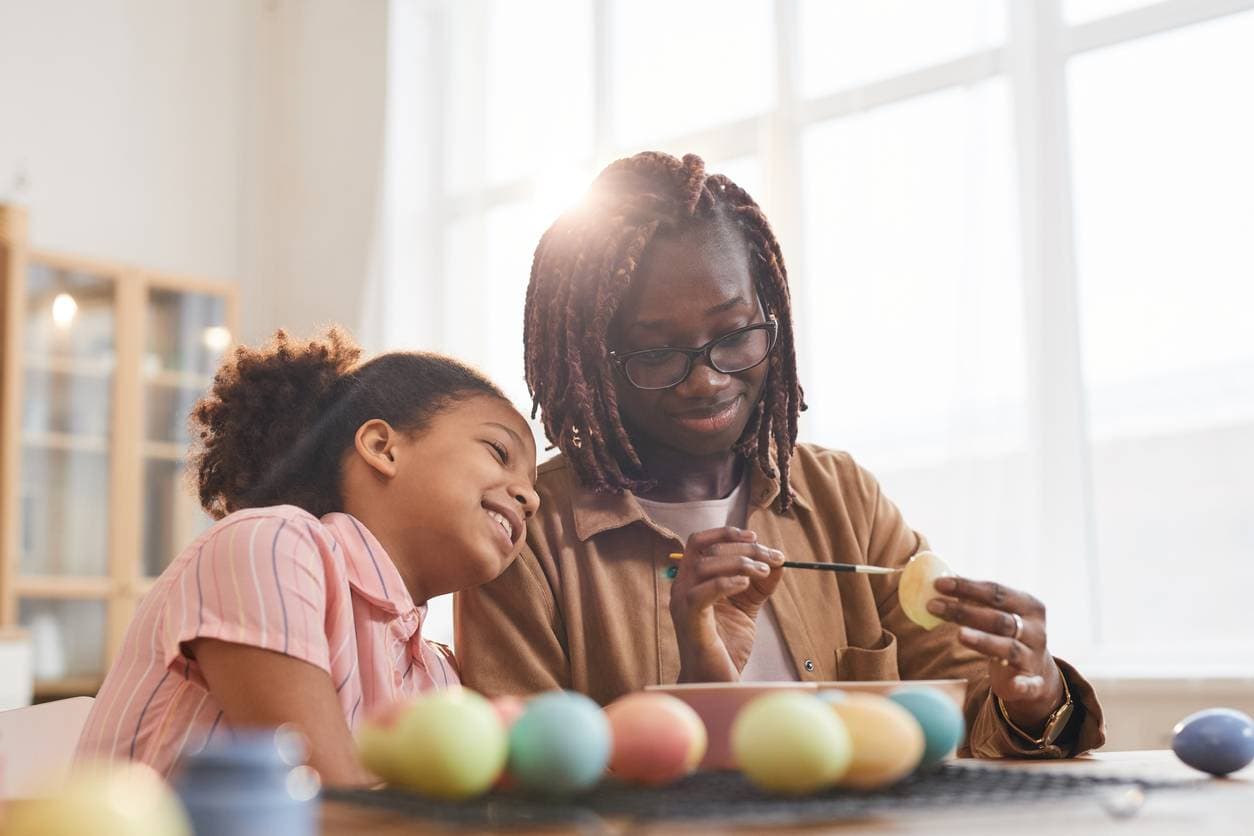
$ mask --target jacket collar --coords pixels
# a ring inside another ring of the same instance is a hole
[[[571,501],[576,535],[582,543],[603,532],[620,528],[639,521],[664,534],[662,529],[651,521],[632,492],[626,491],[616,494],[595,493],[579,484],[577,476],[567,463],[572,493]],[[769,476],[755,460],[750,462],[749,483],[749,499],[750,513],[757,509],[768,509],[779,495],[780,485],[778,476]],[[807,510],[811,510],[811,503],[794,481],[792,488],[794,506]]]

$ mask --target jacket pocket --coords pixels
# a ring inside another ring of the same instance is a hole
[[[869,681],[900,680],[897,658],[897,641],[895,635],[883,629],[879,640],[872,648],[849,646],[836,650],[836,665],[838,680],[845,681]]]

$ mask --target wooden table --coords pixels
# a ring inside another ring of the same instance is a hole
[[[1147,779],[1204,779],[1196,789],[1166,790],[1149,794],[1142,808],[1128,819],[1117,819],[1096,800],[1088,798],[1053,806],[1035,805],[1021,809],[999,807],[983,811],[966,808],[958,812],[913,813],[809,827],[767,829],[769,834],[875,833],[977,836],[981,834],[1065,834],[1071,836],[1108,833],[1173,836],[1254,833],[1254,765],[1227,779],[1210,779],[1180,763],[1169,750],[1098,753],[1078,759],[1047,762],[997,762],[998,768],[1100,772]],[[452,828],[394,813],[337,802],[324,802],[322,814],[323,833],[327,836],[343,834],[424,834],[449,832]],[[642,823],[605,819],[604,834],[693,834],[712,830],[698,823]],[[532,834],[587,832],[587,828],[527,829]],[[742,827],[737,832],[752,832]]]

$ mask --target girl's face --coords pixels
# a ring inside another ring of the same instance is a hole
[[[539,499],[534,487],[536,476],[536,451],[531,430],[511,404],[493,396],[478,395],[447,405],[421,432],[402,436],[393,447],[397,473],[386,494],[396,543],[403,544],[407,568],[411,569],[426,596],[433,596],[481,584],[498,576],[520,552],[525,536],[525,521],[537,511]]]
[[[678,234],[655,239],[647,249],[633,283],[619,307],[609,330],[610,348],[619,353],[666,347],[694,348],[741,327],[766,321],[750,270],[746,243],[736,232],[712,222]],[[705,456],[729,452],[740,437],[763,393],[768,367],[765,362],[744,371],[727,374],[717,371],[704,361],[694,362],[687,378],[672,388],[652,391],[638,389],[616,370],[615,387],[621,416],[637,448],[664,448],[690,455]]]

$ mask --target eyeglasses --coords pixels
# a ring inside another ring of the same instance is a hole
[[[609,351],[609,356],[632,385],[641,390],[663,390],[679,385],[688,377],[696,360],[703,358],[716,371],[727,374],[745,371],[758,365],[765,360],[776,343],[779,325],[772,314],[766,322],[746,326],[717,337],[699,348],[666,347],[629,352],[621,355],[614,351]]]

